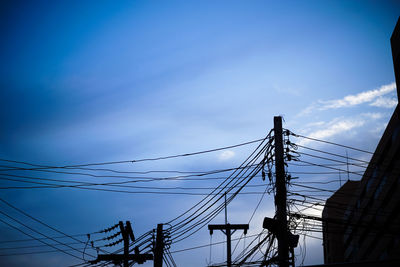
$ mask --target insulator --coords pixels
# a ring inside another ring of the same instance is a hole
[[[292,157],[289,153],[287,156],[287,160],[290,161],[292,160]]]
[[[266,175],[264,170],[262,170],[262,180],[265,181],[265,179]]]

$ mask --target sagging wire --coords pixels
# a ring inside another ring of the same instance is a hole
[[[85,262],[86,262],[85,257],[85,252],[88,244],[90,240],[90,234],[87,234],[87,238],[88,238],[84,248],[82,257]]]

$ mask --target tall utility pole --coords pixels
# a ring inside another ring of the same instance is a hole
[[[279,227],[277,236],[278,242],[278,259],[280,267],[289,267],[289,248],[287,223],[287,212],[286,208],[287,196],[286,179],[284,165],[283,133],[282,128],[282,117],[278,116],[274,116],[274,127],[275,149],[275,163],[276,185],[276,194],[275,198],[276,210],[276,216],[278,223],[278,227]]]
[[[163,228],[163,224],[158,224],[157,227],[156,237],[156,241],[154,253],[154,267],[162,267],[163,260],[164,242]]]

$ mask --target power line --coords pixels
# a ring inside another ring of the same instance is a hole
[[[8,202],[1,198],[0,197],[0,201],[7,205],[8,206],[24,215],[33,220],[49,228],[54,231],[67,237],[78,242],[83,243],[85,243],[76,238],[61,231],[47,224],[40,220],[35,218],[29,214],[14,206]],[[90,254],[86,254],[92,257],[94,257],[94,256]],[[67,245],[68,247],[70,246],[68,245]]]
[[[34,239],[30,238],[32,239],[24,239],[10,240],[0,241],[0,244],[7,243],[13,243],[26,242],[37,241],[37,239],[44,240],[50,239],[48,238],[38,238]],[[58,239],[69,238],[64,235],[62,236],[49,237],[55,239]],[[76,234],[74,235],[70,235],[74,237],[83,236],[87,236],[87,234]],[[89,234],[94,234],[98,232],[93,232],[95,233],[91,233]]]
[[[337,168],[328,166],[328,165],[323,164],[319,164],[306,161],[299,159],[297,161],[309,164],[315,166],[323,168],[331,169],[343,172],[347,172],[347,171]],[[349,171],[349,173],[354,174],[359,176],[363,176],[363,175],[357,172],[351,171]]]
[[[301,148],[307,149],[310,150],[317,152],[326,154],[334,156],[339,157],[356,161],[367,164],[369,164],[369,161],[362,160],[350,157],[349,157],[335,153],[328,152],[321,150],[304,146],[298,144],[294,144],[297,146]]]
[[[364,167],[364,166],[357,164],[353,163],[349,163],[338,160],[333,159],[325,157],[315,155],[304,152],[301,152],[297,151],[297,153],[311,157],[317,158],[330,161],[341,163],[354,166],[359,167]]]
[[[4,254],[5,253],[0,254],[0,257],[17,256],[25,255],[42,254],[52,253],[57,252],[61,252],[58,250],[41,250],[43,251],[39,251],[23,252],[16,252]],[[63,252],[68,251],[72,251],[76,249],[64,249],[62,250]],[[81,248],[82,250],[85,248]],[[43,246],[45,246],[44,244]]]
[[[227,201],[228,204],[232,200],[252,178],[257,174],[260,169],[253,168],[251,172],[247,176],[236,182],[232,185],[226,190],[226,187],[234,180],[226,180],[229,182],[218,190],[222,195],[214,201],[212,205],[205,207],[215,197],[212,197],[201,206],[193,213],[185,219],[178,223],[174,226],[175,230],[172,231],[177,232],[177,229],[181,228],[190,223],[196,219],[203,214],[221,199],[223,196],[224,191],[228,192],[238,185],[247,178],[247,182],[244,183],[235,193],[231,195]],[[193,226],[188,226],[184,229],[175,234],[177,236],[174,238],[180,238],[174,242],[178,242],[192,235],[196,232],[204,225],[210,221],[222,210],[223,206],[221,203],[216,209],[192,225]],[[268,144],[263,147],[254,158],[253,156],[260,147],[262,143],[261,142],[256,149],[245,161],[241,166],[246,162],[252,157],[252,158],[247,165],[254,164],[255,160],[264,152]],[[178,217],[173,220],[175,220],[189,212],[189,211],[202,203],[206,198],[199,202],[193,207]],[[198,227],[198,229],[184,237],[181,237],[196,227]],[[240,171],[236,176],[237,178],[244,170],[240,170]],[[201,211],[201,213],[197,215],[194,214]],[[247,170],[241,175],[243,176],[247,171]],[[269,137],[267,136],[264,140],[265,140]],[[221,186],[225,183],[223,182]]]
[[[265,140],[264,138],[260,139],[254,140],[234,145],[211,149],[200,151],[173,155],[157,157],[152,158],[148,158],[129,160],[114,161],[104,162],[91,163],[71,165],[57,166],[49,166],[30,163],[28,162],[11,160],[7,159],[0,159],[0,161],[8,162],[27,165],[36,167],[40,167],[54,169],[61,168],[84,167],[104,165],[109,165],[127,163],[135,163],[147,161],[155,161],[175,158],[182,157],[192,156],[201,154],[214,152],[229,149],[247,145],[259,142]]]
[[[232,168],[215,170],[200,172],[173,171],[164,170],[146,171],[138,171],[136,172],[132,171],[126,172],[118,171],[118,173],[122,173],[141,174],[141,175],[153,173],[176,173],[185,174],[187,175],[182,175],[162,177],[135,176],[117,175],[98,175],[90,173],[80,172],[71,172],[50,170],[32,169],[13,167],[8,168],[10,169],[0,169],[0,171],[8,171],[12,170],[13,171],[18,170],[27,171],[39,171],[52,173],[73,175],[86,176],[97,178],[110,178],[133,179],[159,180],[158,179],[162,180],[179,179],[184,178],[197,177],[201,177],[210,175],[220,173],[231,171],[238,168]],[[84,167],[80,169],[85,169]],[[66,168],[69,169],[71,168]]]
[[[183,249],[172,251],[171,250],[172,255],[174,253],[179,253],[202,248],[215,245],[224,244],[227,242],[225,241],[221,241],[219,242],[215,242],[210,244],[202,245],[197,246]],[[243,237],[239,238],[235,238],[231,240],[233,241],[235,241],[245,238],[243,239],[254,237],[259,235],[260,234],[255,234],[254,235],[250,235]]]
[[[107,183],[87,184],[83,183],[78,185],[78,186],[82,185],[83,186],[115,186],[123,188],[147,189],[156,190],[212,190],[218,188],[216,187],[193,187],[177,186],[173,187],[147,186],[139,186],[121,185],[119,185],[123,183],[114,182],[112,183]],[[41,186],[39,187],[0,187],[0,189],[18,189],[18,188],[22,189],[43,188],[54,188],[50,186]],[[265,187],[265,184],[256,184],[254,185],[248,185],[246,186],[250,188],[253,187]],[[122,182],[125,184],[131,182]],[[17,180],[20,182],[26,182],[24,181],[23,181]],[[63,184],[59,186],[63,187]],[[224,179],[226,178],[222,178],[220,179]],[[27,182],[29,183],[29,181],[26,181]]]
[[[242,174],[246,167],[250,165],[254,164],[255,160],[259,156],[260,152],[251,160],[250,160],[256,152],[261,146],[268,137],[268,135],[258,146],[247,158],[239,167],[240,169],[234,170],[232,174],[226,179],[215,189],[211,192],[211,194],[218,190],[219,193],[223,192],[227,186],[231,183],[233,179],[230,178],[234,177],[237,178],[238,176]],[[207,201],[207,196],[197,203],[192,207],[177,217],[169,221],[168,223],[171,223],[181,218],[197,207],[200,206],[200,207],[185,219],[182,220],[178,223],[177,223],[175,227],[183,224],[190,218],[194,216],[198,212],[206,205],[211,202],[214,198],[215,197],[210,197],[212,198]],[[213,204],[213,205],[222,198],[220,196]],[[265,146],[264,146],[261,150],[262,152],[265,147]],[[200,205],[204,202],[205,202],[201,207]],[[248,172],[246,170],[244,173]]]
[[[357,148],[345,145],[332,142],[315,138],[304,136],[305,135],[296,134],[286,129],[285,130],[290,134],[296,137],[299,137],[310,140],[320,142],[329,144],[346,148],[361,152],[371,154],[375,154],[369,151],[364,150]]]
[[[42,240],[38,239],[31,235],[16,227],[1,219],[0,220],[1,222],[7,225],[12,228],[13,228],[22,233],[34,239],[35,239],[40,242],[57,250],[63,253],[78,259],[81,260],[83,259],[81,258],[76,256],[70,253],[56,247]],[[47,238],[52,239],[50,238],[46,236]],[[29,227],[26,228],[30,229]],[[41,235],[43,235],[42,233]],[[53,241],[55,241],[54,239]],[[56,242],[58,242],[57,240]]]
[[[254,216],[262,201],[264,197],[268,190],[268,187],[266,187],[265,191],[263,193],[260,198],[260,199],[257,204],[247,224],[250,224]],[[233,254],[238,246],[240,241],[242,238],[244,234],[245,233],[242,233],[232,252],[232,254]]]

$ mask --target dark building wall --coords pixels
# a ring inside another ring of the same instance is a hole
[[[324,232],[324,247],[329,238],[336,242],[336,246],[342,245],[342,249],[324,249],[325,263],[373,261],[400,259],[400,109],[398,104],[362,178],[353,194],[356,197],[348,199],[346,211],[342,214],[334,214],[329,211],[329,199],[327,203],[327,211],[323,210],[326,221],[343,218],[346,222],[342,228],[337,229],[341,238],[329,236],[329,229]],[[398,96],[400,96],[400,19],[397,24],[391,38],[392,51]]]
[[[344,246],[343,242],[344,226],[343,222],[345,221],[347,206],[354,196],[354,192],[359,188],[359,181],[347,181],[343,186],[328,199],[322,214],[323,222],[323,234],[324,262],[325,264],[329,263],[342,262],[344,261]]]
[[[399,103],[400,101],[400,18],[397,22],[395,29],[391,37],[391,41],[392,55],[393,59],[395,76],[396,80],[397,92]]]
[[[379,260],[387,259],[393,256],[398,257],[394,251],[398,251],[400,247],[400,221],[400,193],[399,180],[400,176],[399,172],[400,162],[400,121],[399,106],[397,106],[362,179],[357,193],[358,197],[350,203],[349,208],[351,211],[348,217],[348,222],[344,229],[344,261]]]

